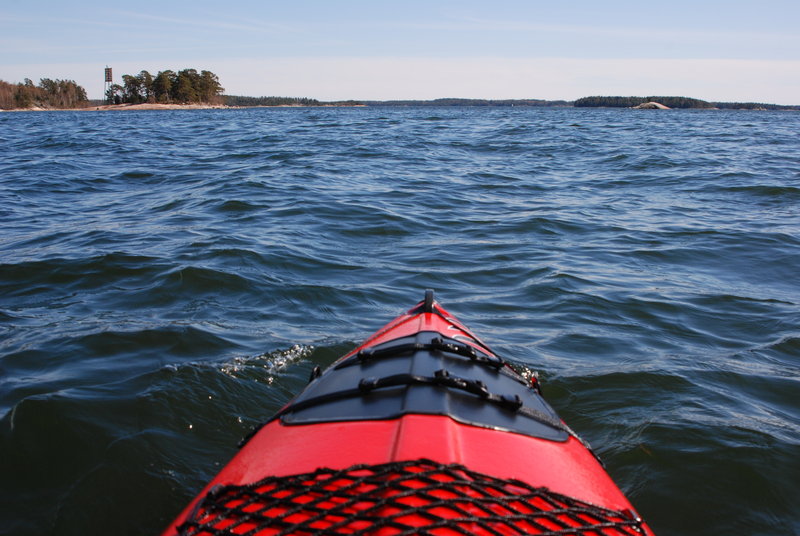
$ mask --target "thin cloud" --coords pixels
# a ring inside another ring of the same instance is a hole
[[[172,17],[135,12],[125,11],[118,11],[117,14],[124,17],[135,18],[141,20],[151,21],[196,28],[205,28],[237,31],[258,32],[273,31],[297,33],[305,33],[305,31],[294,25],[290,25],[260,22],[255,23],[243,23],[209,19],[203,20]]]
[[[723,40],[734,42],[738,45],[747,40],[758,40],[760,46],[767,42],[786,44],[786,40],[800,44],[800,34],[752,31],[714,30],[709,29],[695,30],[680,28],[669,28],[586,25],[539,23],[459,16],[443,22],[412,22],[398,21],[394,22],[376,21],[360,24],[371,26],[385,25],[390,27],[434,31],[546,33],[584,36],[611,37],[620,39],[682,41],[690,40],[698,42]]]

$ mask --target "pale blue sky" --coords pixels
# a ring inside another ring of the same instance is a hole
[[[650,5],[643,2],[433,1],[383,2],[379,1],[235,2],[206,1],[174,2],[70,2],[3,3],[0,7],[0,79],[12,82],[43,77],[72,78],[85,87],[92,98],[102,94],[102,68],[112,66],[117,80],[126,73],[191,67],[216,71],[229,94],[306,96],[322,99],[374,99],[451,97],[572,99],[591,94],[677,94],[713,100],[751,100],[800,105],[800,2],[769,0],[754,2],[682,0]]]

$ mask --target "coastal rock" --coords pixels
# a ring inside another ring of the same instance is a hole
[[[660,103],[656,102],[646,102],[633,107],[633,109],[655,109],[666,110],[670,109],[670,108]]]

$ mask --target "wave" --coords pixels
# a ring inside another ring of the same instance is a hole
[[[0,304],[0,465],[7,506],[0,514],[0,525],[14,533],[93,533],[97,528],[157,532],[234,449],[236,441],[304,386],[313,365],[325,366],[416,300],[422,288],[435,288],[442,302],[524,372],[541,375],[546,395],[573,427],[590,439],[655,529],[686,535],[737,531],[760,524],[763,534],[790,533],[793,520],[791,466],[797,444],[796,361],[798,349],[800,241],[797,227],[798,115],[749,112],[633,114],[625,110],[458,108],[304,109],[88,114],[6,114],[0,117],[7,152],[0,165]],[[689,505],[683,499],[709,484],[715,495]]]

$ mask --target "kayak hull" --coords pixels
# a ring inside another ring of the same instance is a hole
[[[239,452],[166,530],[164,534],[413,534],[652,534],[588,447],[562,422],[540,397],[537,385],[521,378],[451,314],[426,295],[426,300],[385,326],[356,349],[339,359],[245,443]],[[510,497],[527,497],[527,503],[500,512],[498,504],[508,504]],[[364,380],[368,372],[387,371],[394,373]],[[466,380],[453,371],[480,376],[485,380]],[[295,490],[286,497],[272,495],[282,488]],[[408,472],[433,476],[408,481]],[[343,484],[331,484],[324,480],[334,473]],[[430,406],[420,407],[418,401],[429,395]],[[494,406],[489,412],[471,409],[480,405]],[[484,422],[497,413],[506,420]],[[576,501],[577,506],[564,507],[566,500]],[[465,489],[470,497],[457,499]],[[492,391],[505,387],[503,396]],[[359,378],[358,387],[347,387]]]

